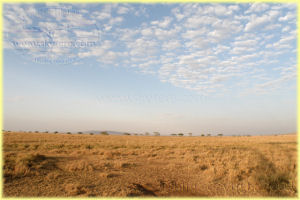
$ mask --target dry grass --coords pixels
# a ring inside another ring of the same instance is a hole
[[[148,196],[248,196],[288,196],[293,197],[297,196],[297,144],[296,135],[237,137],[181,137],[125,136],[85,135],[38,133],[5,132],[3,137],[4,169],[4,196],[32,197],[37,196]]]

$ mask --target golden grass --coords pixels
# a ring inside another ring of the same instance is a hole
[[[3,139],[4,171],[4,196],[32,197],[37,196],[154,196],[204,196],[213,197],[244,196],[248,197],[271,196],[288,196],[293,197],[297,196],[297,144],[296,135],[261,136],[241,137],[185,137],[143,136],[125,136],[83,135],[39,133],[5,132]]]

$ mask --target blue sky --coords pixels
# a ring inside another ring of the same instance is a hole
[[[296,4],[261,3],[247,4],[187,4],[4,4],[4,129],[15,130],[83,131],[90,130],[111,130],[140,133],[157,131],[166,134],[191,132],[195,135],[205,133],[230,135],[235,134],[264,134],[296,132]]]

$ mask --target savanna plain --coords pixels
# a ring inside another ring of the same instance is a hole
[[[240,196],[249,197],[278,196],[297,197],[297,138],[296,134],[265,136],[186,136],[182,137],[176,136],[151,136],[101,135],[50,133],[3,132],[3,197],[55,197],[78,196],[113,196],[117,197],[150,196],[166,196],[228,197],[236,197]]]

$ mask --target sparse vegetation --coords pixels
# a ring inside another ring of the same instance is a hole
[[[219,137],[215,136],[209,137],[142,137],[133,135],[129,137],[125,135],[114,136],[98,135],[93,137],[88,134],[78,135],[39,133],[3,132],[3,156],[4,160],[3,173],[4,185],[3,192],[5,197],[29,197],[37,196],[41,197],[92,196],[102,197],[115,196],[123,197],[136,196],[187,196],[210,197],[249,197],[273,196],[297,197],[297,135],[260,136],[242,137]]]

